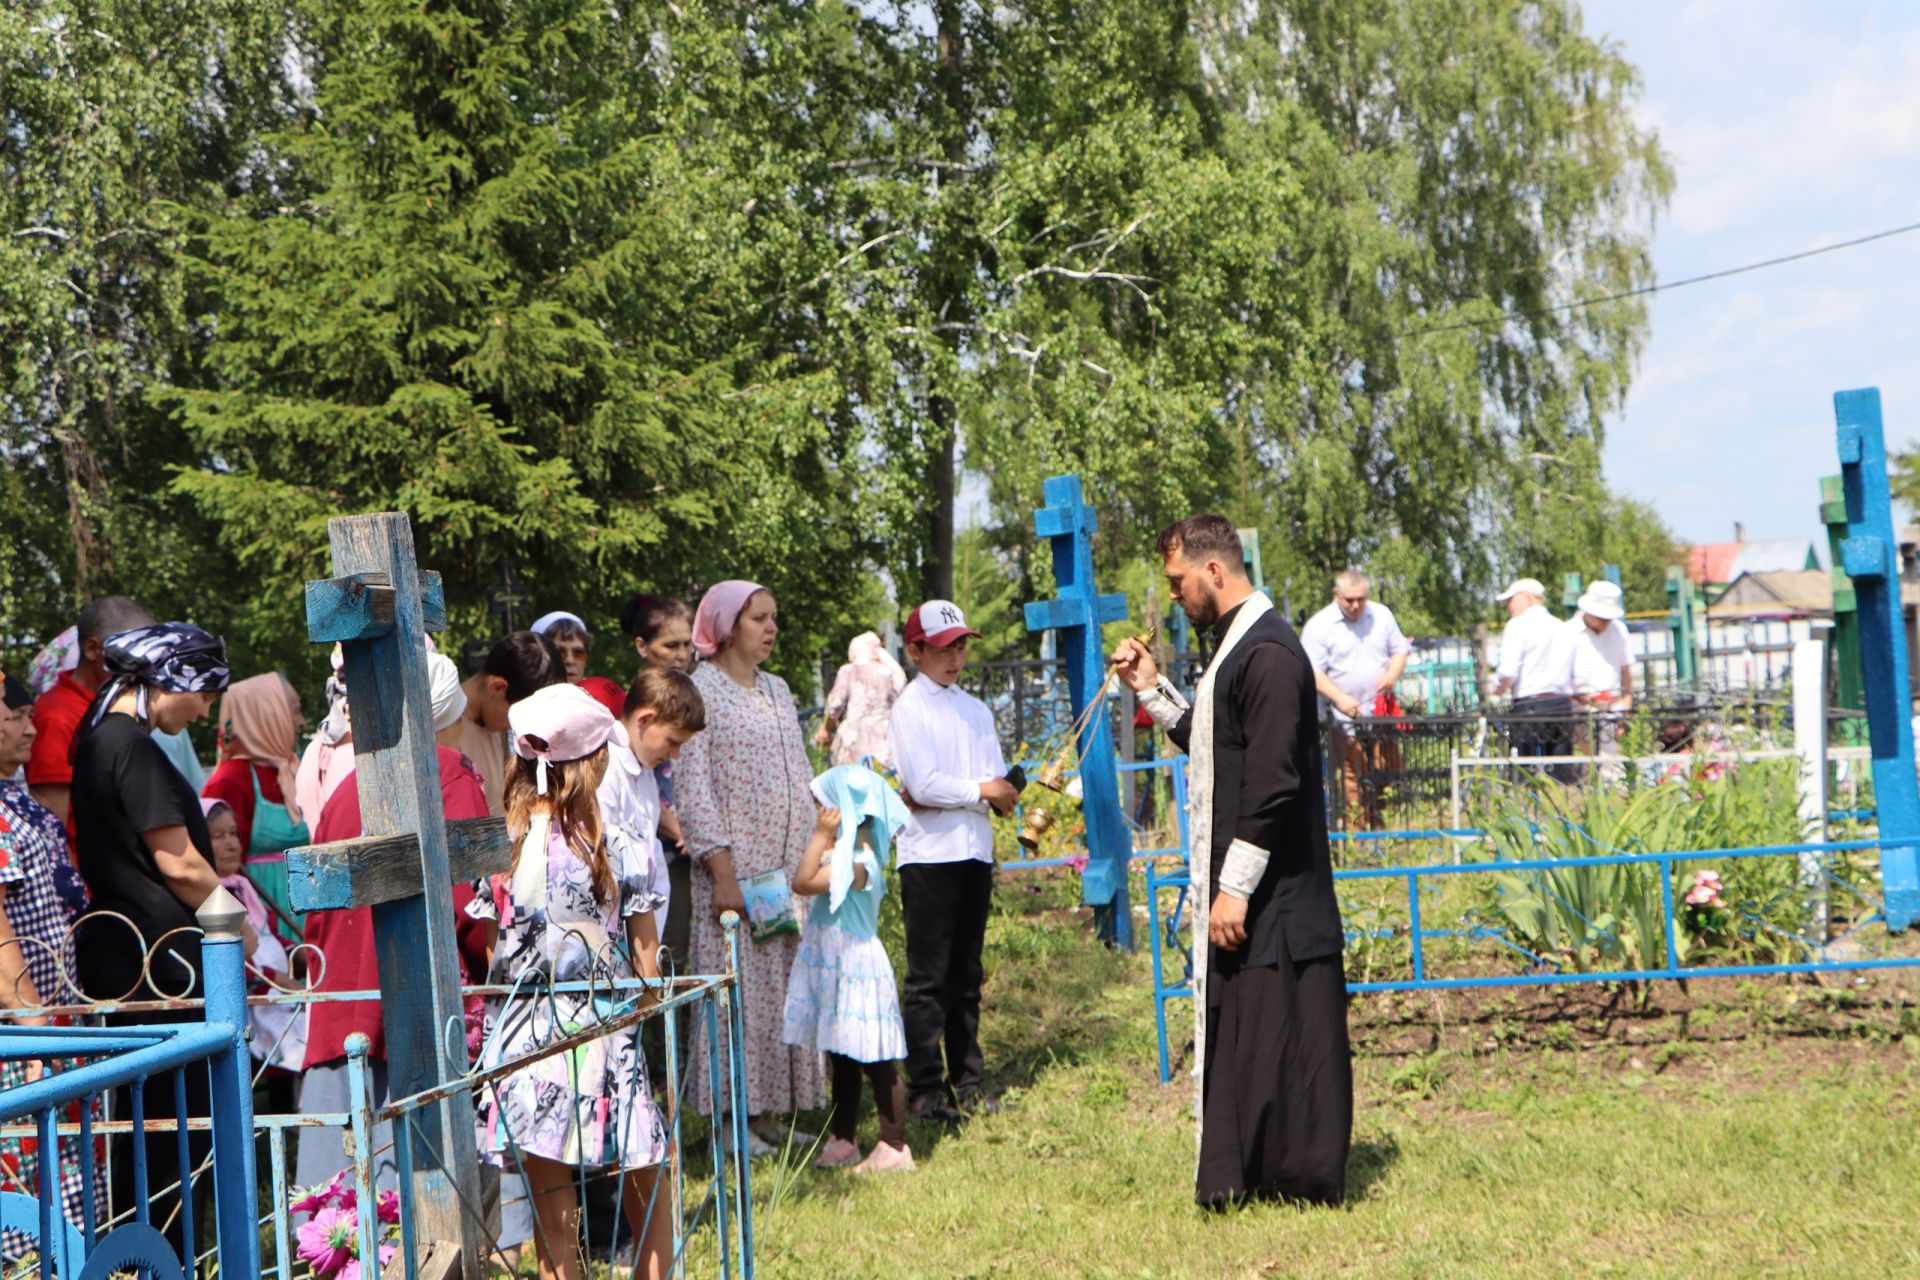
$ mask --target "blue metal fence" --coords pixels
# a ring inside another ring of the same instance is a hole
[[[718,1275],[749,1280],[755,1269],[742,1038],[745,1024],[737,994],[738,944],[728,923],[729,970],[724,974],[561,983],[530,989],[472,985],[464,992],[506,1003],[544,1001],[568,994],[593,996],[607,1011],[537,1051],[487,1065],[437,1089],[379,1104],[365,1035],[349,1037],[349,1111],[255,1116],[253,1109],[254,1072],[247,1045],[248,1005],[378,1000],[379,992],[274,991],[249,997],[241,941],[202,914],[206,998],[61,1006],[9,1012],[16,1017],[48,1012],[96,1018],[103,1009],[125,1018],[203,1014],[205,1020],[114,1026],[31,1027],[0,1024],[0,1060],[74,1063],[0,1094],[0,1142],[32,1138],[38,1145],[37,1194],[0,1193],[0,1225],[33,1241],[41,1277],[94,1278],[137,1267],[155,1277],[184,1277],[215,1268],[221,1274],[294,1280],[299,1268],[287,1135],[306,1141],[345,1141],[353,1156],[350,1184],[359,1207],[380,1204],[375,1165],[386,1155],[399,1160],[398,1247],[408,1276],[417,1275],[421,1259],[405,1194],[411,1142],[376,1144],[376,1127],[385,1121],[401,1133],[434,1102],[453,1093],[479,1099],[512,1072],[610,1035],[637,1034],[642,1023],[659,1022],[664,1044],[662,1107],[670,1127],[670,1167],[656,1179],[647,1212],[673,1215],[673,1274],[685,1274],[689,1246],[703,1230],[713,1230]],[[683,1044],[682,1016],[690,1016],[706,1047],[716,1113],[703,1188],[688,1205],[684,1100],[692,1064]],[[156,1223],[154,1208],[178,1188],[150,1177],[148,1144],[136,1134],[170,1137],[190,1190],[179,1210]],[[69,1222],[62,1210],[61,1161],[48,1157],[60,1142],[78,1151],[86,1191],[81,1222]],[[380,1258],[385,1230],[373,1209],[355,1214],[356,1258]],[[213,1240],[197,1239],[191,1192],[212,1180],[216,1227]],[[131,1189],[111,1220],[97,1211],[114,1160],[131,1160],[121,1179]],[[207,1114],[179,1122],[191,1073],[199,1071],[209,1085]],[[97,1101],[114,1089],[126,1089],[131,1113],[96,1121]],[[173,1116],[152,1117],[146,1098],[155,1090],[173,1101]],[[258,1205],[257,1167],[264,1147],[269,1204]],[[196,1157],[197,1134],[211,1134],[211,1155]],[[596,1244],[601,1238],[583,1207],[583,1229]],[[463,1206],[485,1224],[488,1205]],[[102,1142],[117,1139],[124,1149],[108,1155]],[[77,1120],[59,1118],[78,1102]],[[498,1256],[499,1236],[483,1231]]]

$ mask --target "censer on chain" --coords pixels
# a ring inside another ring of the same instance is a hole
[[[1117,668],[1110,668],[1102,684],[1061,739],[1058,746],[1029,781],[1061,795],[1065,796],[1074,756],[1096,710],[1104,706],[1107,693],[1119,674]],[[1042,804],[1026,805],[1022,828],[1017,837],[1018,843],[1028,851],[1037,851],[1043,836],[1055,827],[1055,818]],[[1136,638],[1146,647],[1151,647],[1157,635],[1157,620],[1149,603],[1147,633]]]

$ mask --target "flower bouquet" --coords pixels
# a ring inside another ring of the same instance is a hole
[[[319,1280],[362,1280],[357,1192],[347,1181],[348,1171],[343,1170],[322,1188],[296,1190],[288,1211],[309,1214],[311,1219],[296,1230],[297,1256],[309,1265],[311,1275]],[[369,1280],[380,1273],[398,1249],[400,1211],[397,1193],[388,1189],[377,1194],[375,1239],[379,1262],[368,1274]]]

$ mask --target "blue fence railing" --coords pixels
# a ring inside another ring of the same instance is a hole
[[[197,1145],[185,1124],[151,1134],[145,1116],[156,1081],[164,1108],[177,1117],[187,1114],[189,1095],[204,1098],[211,1123],[211,1170],[217,1249],[228,1275],[259,1275],[251,1072],[248,1048],[242,908],[222,889],[201,908],[201,962],[205,985],[204,1021],[105,1027],[0,1027],[0,1060],[72,1064],[0,1093],[0,1123],[32,1117],[37,1139],[37,1195],[7,1194],[4,1226],[33,1237],[43,1280],[102,1277],[137,1268],[158,1280],[190,1274],[197,1253],[194,1184]],[[124,1158],[130,1162],[131,1200],[124,1218],[102,1233],[98,1211],[104,1168],[92,1122],[100,1098],[111,1090],[124,1090],[131,1120]],[[61,1210],[70,1176],[81,1179],[82,1223],[72,1224]],[[78,1172],[69,1175],[60,1156],[63,1137],[78,1148]],[[59,1117],[73,1104],[78,1105],[78,1132],[63,1136]],[[156,1163],[175,1171],[172,1185],[154,1187]],[[152,1221],[155,1204],[173,1205],[172,1223]]]
[[[419,1275],[424,1252],[409,1202],[411,1130],[433,1103],[451,1094],[496,1099],[501,1080],[543,1058],[568,1055],[596,1040],[659,1028],[661,1109],[669,1132],[669,1155],[645,1199],[645,1222],[667,1214],[673,1224],[670,1274],[690,1274],[690,1249],[704,1234],[719,1276],[750,1280],[755,1268],[744,1061],[737,1049],[745,1037],[734,920],[726,920],[728,971],[720,974],[555,983],[526,988],[469,986],[465,994],[494,1002],[496,1029],[557,996],[587,996],[594,1006],[582,1025],[526,1054],[489,1057],[483,1043],[474,1069],[437,1089],[390,1101],[378,1098],[365,1035],[348,1037],[348,1110],[254,1115],[254,1087],[261,1078],[246,1040],[249,1008],[379,1000],[378,991],[274,990],[249,996],[241,941],[202,915],[205,998],[63,1005],[0,1013],[0,1061],[48,1063],[41,1078],[0,1093],[0,1151],[31,1138],[39,1154],[33,1194],[0,1193],[0,1216],[12,1264],[33,1255],[38,1276],[91,1279],[131,1271],[165,1280],[207,1273],[292,1280],[311,1268],[297,1253],[300,1222],[317,1211],[296,1208],[290,1143],[340,1143],[350,1154],[344,1185],[359,1206],[381,1205],[383,1193],[398,1191],[396,1224],[371,1211],[353,1214],[354,1258],[401,1254],[407,1276]],[[685,1127],[695,1055],[686,1050],[698,1039],[716,1116],[702,1169],[689,1170]],[[617,1229],[583,1203],[579,1225],[599,1263],[616,1254]],[[43,1014],[96,1019],[103,1014],[131,1025],[46,1027],[9,1025],[6,1019]],[[470,1204],[492,1261],[502,1261],[497,1207]],[[520,1173],[505,1171],[499,1200],[532,1199]],[[200,1239],[194,1193],[213,1202],[215,1230]],[[606,1174],[619,1205],[629,1171]],[[175,1169],[186,1170],[187,1198],[181,1202]]]

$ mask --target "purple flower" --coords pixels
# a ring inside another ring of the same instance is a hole
[[[398,1224],[400,1220],[400,1207],[397,1192],[390,1189],[379,1193],[377,1200],[377,1218],[380,1223],[391,1225]]]
[[[297,1256],[310,1264],[316,1276],[330,1278],[341,1272],[352,1259],[353,1242],[357,1227],[357,1215],[349,1211],[328,1207],[319,1210],[309,1222],[299,1227],[296,1234],[298,1242]]]

